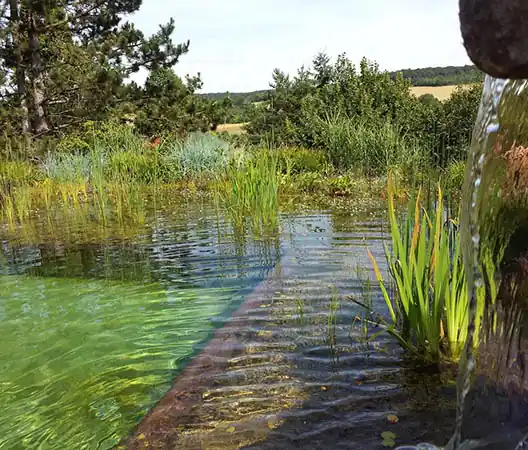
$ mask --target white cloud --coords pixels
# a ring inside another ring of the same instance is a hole
[[[176,22],[175,41],[191,41],[190,53],[182,58],[175,70],[181,75],[201,73],[204,81],[204,91],[242,91],[268,88],[272,70],[277,67],[293,74],[302,64],[309,64],[316,53],[323,50],[334,56],[345,51],[354,62],[364,56],[378,62],[382,68],[390,70],[434,66],[468,64],[469,60],[462,45],[458,21],[457,0],[225,0],[196,0],[178,3],[173,0],[147,0],[133,18],[138,27],[148,33],[154,32],[159,24],[174,16]]]

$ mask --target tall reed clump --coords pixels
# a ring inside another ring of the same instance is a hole
[[[314,125],[317,132],[317,145],[327,151],[330,159],[336,167],[347,170],[353,169],[362,171],[367,175],[385,175],[389,170],[397,168],[407,171],[415,171],[427,165],[426,154],[419,147],[416,141],[407,137],[404,132],[395,125],[386,121],[351,118],[342,113],[336,113],[323,118],[318,119]]]
[[[250,221],[255,230],[259,230],[262,226],[267,228],[276,226],[278,219],[278,158],[276,152],[269,150],[263,150],[255,154],[245,157],[233,158],[226,170],[225,178],[217,184],[217,198],[237,227],[242,228]]]
[[[396,338],[403,347],[414,355],[429,362],[437,363],[443,360],[458,361],[467,340],[469,292],[462,259],[460,234],[456,227],[456,221],[447,217],[441,188],[438,184],[437,196],[432,205],[424,205],[425,201],[420,190],[416,196],[410,199],[406,216],[399,221],[396,211],[392,181],[389,176],[388,191],[388,208],[392,248],[385,247],[386,261],[389,270],[394,296],[390,295],[390,286],[382,277],[380,269],[371,252],[367,250],[389,312],[389,319],[378,318],[384,329]],[[488,301],[494,302],[497,290],[493,280],[494,269],[490,255],[485,251],[483,265],[491,286]],[[483,286],[477,289],[478,306],[476,327],[478,331],[483,316],[486,292]],[[475,346],[481,337],[475,332]]]

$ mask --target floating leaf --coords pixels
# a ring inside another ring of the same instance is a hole
[[[394,424],[398,423],[399,419],[398,416],[392,414],[387,416],[387,419],[390,424]]]
[[[235,428],[234,426],[230,426],[225,430],[229,433],[231,433],[235,432]]]
[[[383,439],[382,445],[385,447],[394,447],[395,445],[395,441],[396,435],[390,431],[386,431],[381,433],[381,436]]]

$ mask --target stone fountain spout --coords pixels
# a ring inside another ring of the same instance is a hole
[[[460,26],[463,40],[468,56],[477,67],[484,72],[496,78],[524,79],[528,77],[528,1],[524,0],[459,0],[459,12]]]

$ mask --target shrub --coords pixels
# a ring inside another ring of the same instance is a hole
[[[228,164],[234,153],[234,148],[227,142],[215,135],[203,133],[192,133],[183,141],[176,141],[167,145],[163,159],[163,163],[171,177],[177,179],[192,176],[210,176],[224,171]]]

